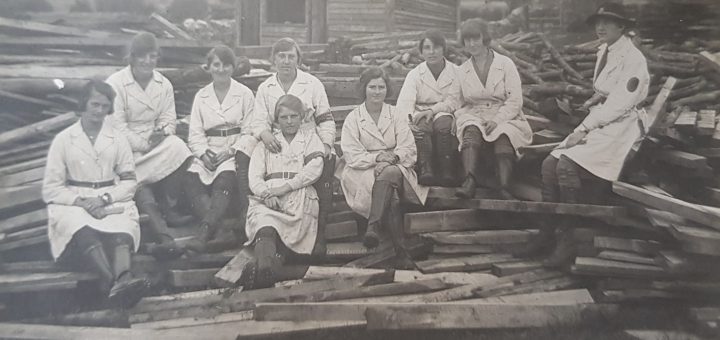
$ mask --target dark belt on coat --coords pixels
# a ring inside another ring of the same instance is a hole
[[[276,173],[271,173],[267,175],[264,177],[266,181],[272,179],[291,179],[293,178],[298,174],[294,172],[274,172]]]
[[[97,189],[105,187],[113,186],[115,184],[114,180],[102,181],[97,182],[79,181],[69,179],[65,181],[68,186],[84,187],[87,188]]]
[[[232,127],[234,128],[216,129],[210,129],[206,131],[206,136],[217,137],[225,137],[233,135],[240,134],[242,130],[241,127]]]

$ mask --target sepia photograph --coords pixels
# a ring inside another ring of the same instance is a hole
[[[720,0],[0,0],[0,339],[34,339],[541,340],[699,340],[720,338]]]

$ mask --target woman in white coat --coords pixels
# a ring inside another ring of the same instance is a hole
[[[99,274],[101,290],[114,302],[130,305],[138,301],[147,285],[146,280],[134,278],[130,271],[131,253],[140,242],[139,215],[132,198],[136,187],[136,178],[132,152],[126,138],[119,132],[104,122],[107,115],[112,113],[112,102],[115,94],[109,85],[98,81],[91,81],[83,90],[78,106],[82,111],[80,120],[57,135],[52,142],[48,155],[42,191],[44,201],[48,204],[48,234],[53,257],[60,262],[77,265],[76,269],[90,270]]]
[[[300,129],[301,123],[306,110],[301,100],[293,95],[285,95],[279,98],[276,106],[274,123],[281,129],[273,135],[280,144],[280,152],[270,152],[262,143],[256,147],[250,162],[249,177],[250,188],[254,194],[250,202],[246,231],[249,245],[253,243],[257,262],[250,269],[249,275],[244,275],[243,283],[256,288],[272,286],[275,282],[276,275],[284,260],[284,248],[296,254],[311,254],[318,235],[318,219],[319,205],[317,193],[312,184],[318,180],[322,172],[324,151],[322,142],[313,129]]]
[[[254,102],[254,97],[250,89],[231,78],[236,66],[236,58],[234,52],[228,46],[217,46],[208,53],[205,68],[212,76],[213,82],[198,91],[194,99],[190,118],[189,129],[188,146],[196,157],[188,170],[184,184],[193,212],[201,221],[199,235],[187,246],[196,251],[204,251],[208,241],[215,235],[220,221],[234,197],[238,198],[238,214],[243,222],[235,229],[236,235],[244,228],[249,194],[247,185],[241,186],[239,193],[237,182],[247,183],[248,162],[244,162],[244,169],[236,169],[236,159],[242,157],[249,159],[257,143],[257,139],[252,136],[250,128]]]
[[[387,229],[390,233],[398,255],[403,259],[410,260],[405,246],[403,231],[403,218],[400,203],[424,204],[427,198],[428,188],[419,185],[413,168],[417,158],[416,148],[406,115],[398,113],[396,108],[383,102],[390,91],[388,75],[379,68],[375,67],[364,71],[360,77],[358,90],[365,101],[347,116],[342,128],[341,145],[346,164],[341,177],[341,185],[348,204],[352,210],[368,219],[368,226],[363,241],[366,247],[371,248],[377,247],[380,241],[379,234],[382,229]]]
[[[443,33],[437,30],[429,30],[420,39],[418,45],[419,50],[425,61],[410,71],[406,77],[399,94],[396,107],[399,113],[403,115],[410,115],[413,122],[411,126],[415,139],[418,152],[418,159],[419,183],[425,185],[433,185],[438,183],[444,186],[452,186],[456,184],[454,163],[457,157],[457,144],[452,133],[454,120],[454,112],[459,106],[459,80],[457,76],[457,66],[445,59],[446,41]]]
[[[587,19],[587,23],[594,26],[597,35],[604,43],[599,48],[594,79],[595,95],[583,104],[584,109],[589,109],[589,113],[583,121],[542,163],[543,200],[551,202],[602,204],[602,200],[610,191],[610,182],[619,179],[626,158],[634,143],[645,133],[642,122],[645,112],[637,107],[647,96],[650,81],[646,60],[641,52],[625,34],[634,25],[634,21],[626,17],[622,5],[610,3],[599,7],[598,11]],[[572,234],[568,228],[557,228],[557,245],[551,255],[544,262],[545,266],[554,267],[564,265],[573,259],[575,250]],[[545,228],[533,245],[552,245],[554,236],[553,229]]]
[[[484,160],[494,163],[501,196],[505,199],[515,199],[507,190],[519,147],[529,145],[532,140],[532,130],[522,111],[523,102],[520,76],[516,67],[510,58],[493,51],[489,46],[491,39],[486,22],[481,19],[471,19],[462,23],[460,30],[461,41],[472,57],[459,67],[459,74],[463,107],[455,111],[457,134],[460,143],[461,157],[466,176],[461,188],[457,189],[456,196],[463,198],[473,198],[480,174],[478,170],[478,162],[482,152]]]
[[[169,80],[155,70],[159,56],[159,48],[155,37],[149,33],[140,33],[133,38],[129,47],[129,66],[111,75],[105,82],[111,85],[117,94],[114,104],[115,113],[111,120],[116,129],[125,135],[129,142],[134,156],[139,187],[135,198],[140,211],[148,215],[150,219],[148,235],[160,244],[150,252],[162,257],[180,256],[181,252],[170,235],[165,219],[148,185],[159,182],[163,192],[179,199],[182,177],[193,156],[185,143],[175,135],[176,117],[173,87]],[[169,209],[165,217],[169,217],[172,210]]]

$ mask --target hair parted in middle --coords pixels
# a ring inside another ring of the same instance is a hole
[[[111,86],[105,82],[99,79],[92,79],[82,88],[78,98],[78,113],[83,112],[87,110],[87,104],[94,91],[106,97],[110,101],[111,105],[109,110],[108,115],[113,113],[113,103],[116,96],[115,92]]]
[[[159,53],[160,49],[156,37],[151,33],[143,32],[134,36],[131,41],[127,47],[126,61],[129,62],[134,58],[140,58],[150,53]]]
[[[441,46],[443,48],[444,54],[447,54],[447,46],[446,39],[444,35],[440,30],[434,29],[430,29],[425,32],[421,37],[418,42],[418,48],[421,54],[423,51],[423,44],[426,39],[431,41],[435,47]]]
[[[357,90],[359,91],[362,100],[365,101],[367,97],[366,89],[369,82],[374,79],[381,78],[383,79],[386,85],[387,92],[385,97],[389,97],[393,95],[392,89],[390,85],[390,80],[388,74],[384,70],[379,67],[374,66],[363,71],[359,79],[358,86]]]
[[[270,60],[271,63],[274,63],[274,59],[276,54],[280,52],[290,51],[294,49],[296,51],[298,58],[297,64],[299,65],[302,64],[302,56],[301,51],[297,42],[291,38],[286,37],[278,40],[272,46]]]
[[[302,102],[297,96],[290,94],[285,94],[279,98],[276,104],[274,112],[274,122],[277,122],[279,117],[278,117],[281,107],[284,107],[298,113],[301,117],[301,119],[304,119],[305,113],[305,106]]]
[[[460,41],[463,47],[465,44],[465,40],[469,39],[482,37],[483,44],[489,47],[492,38],[489,32],[488,24],[485,20],[478,18],[473,18],[465,21],[461,23],[460,30]]]
[[[237,65],[237,59],[232,49],[225,45],[218,45],[209,51],[206,57],[206,63],[205,67],[209,70],[209,68],[215,56],[225,65],[232,64],[235,69]]]

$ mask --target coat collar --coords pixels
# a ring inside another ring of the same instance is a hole
[[[387,104],[383,104],[382,110],[377,123],[372,119],[364,103],[359,106],[360,120],[360,126],[369,134],[385,144],[384,134],[388,130],[392,123],[392,117],[391,106]]]
[[[214,111],[225,113],[236,105],[242,100],[243,94],[242,85],[233,79],[231,79],[230,87],[222,103],[219,102],[214,90],[213,83],[211,83],[203,88],[198,92],[198,96],[203,102],[206,105]]]
[[[97,159],[99,154],[111,146],[115,141],[116,135],[114,130],[109,126],[110,122],[106,119],[98,135],[94,145],[91,143],[89,138],[83,130],[80,119],[69,128],[69,133],[71,137],[71,143],[78,149],[94,159]]]
[[[311,84],[313,76],[299,69],[298,68],[296,78],[288,91],[288,92],[297,96],[301,94],[305,91],[305,88]],[[283,92],[282,88],[277,77],[278,77],[276,72],[275,74],[267,79],[267,86],[269,89],[276,88],[281,92]]]
[[[493,53],[493,60],[491,64],[488,72],[488,76],[484,85],[484,89],[493,89],[504,77],[504,72],[505,56],[496,52],[493,50],[490,51]],[[473,65],[474,61],[471,57],[462,65],[461,69],[466,75],[466,77],[470,76],[475,78],[480,85],[483,85],[478,76]]]
[[[155,108],[153,104],[152,97],[159,95],[160,94],[152,94],[154,88],[162,88],[166,79],[157,71],[153,69],[153,76],[150,82],[144,90],[135,79],[129,65],[119,72],[121,72],[121,80],[126,90],[127,94],[133,97],[150,108],[154,110]]]
[[[596,74],[603,53],[609,53],[608,54],[607,63],[601,73],[597,75],[596,80],[606,78],[622,64],[622,60],[628,55],[627,50],[635,46],[634,45],[629,37],[623,35],[615,42],[611,45],[603,44],[599,46],[598,57],[595,69]],[[605,51],[607,47],[607,52]]]
[[[440,92],[444,88],[448,86],[453,82],[454,78],[454,74],[453,70],[454,64],[447,60],[445,60],[445,67],[441,72],[437,80],[435,79],[426,62],[421,63],[418,67],[418,72],[420,76],[421,81],[434,90]]]

